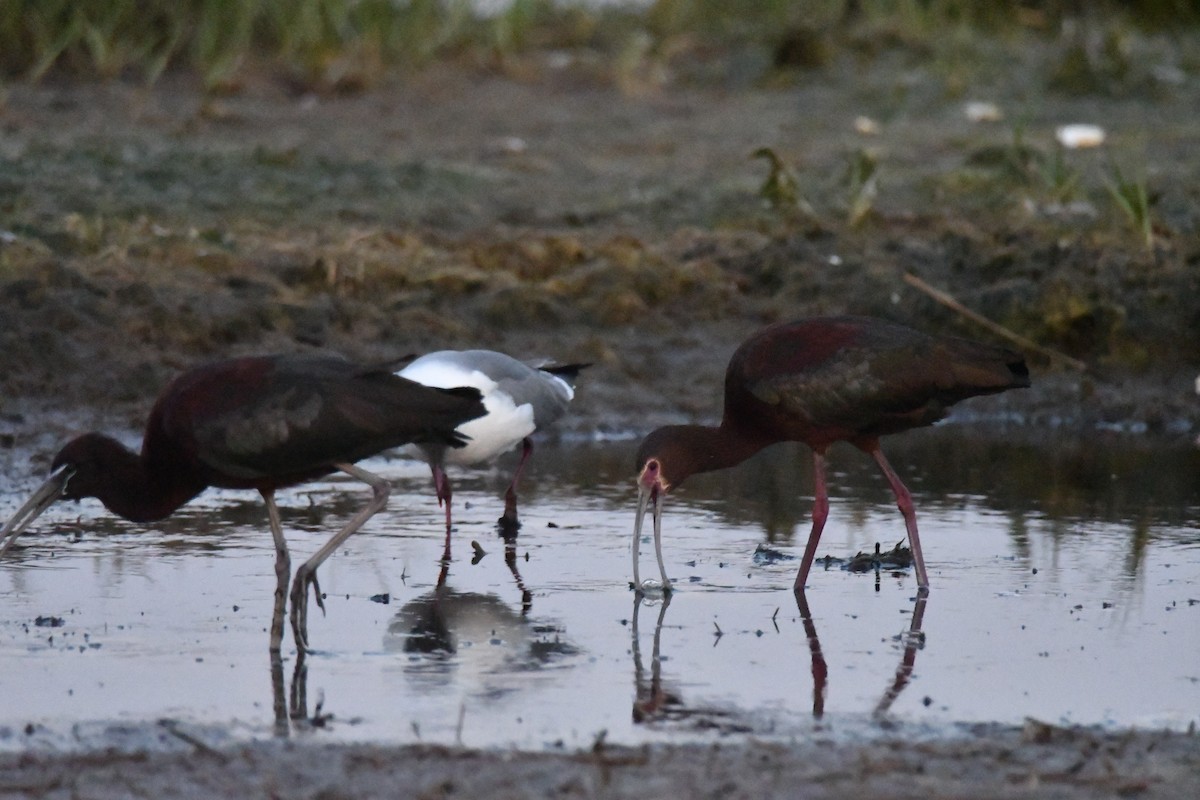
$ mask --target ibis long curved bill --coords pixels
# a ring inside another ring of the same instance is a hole
[[[18,510],[0,530],[0,558],[5,554],[23,531],[62,496],[70,479],[75,471],[71,465],[65,464],[57,468],[50,476]]]
[[[639,593],[645,590],[640,580],[639,569],[639,557],[644,518],[648,509],[652,509],[654,545],[662,582],[661,590],[664,594],[671,592],[671,584],[667,576],[662,553],[661,538],[661,527],[663,501],[666,493],[656,480],[647,480],[644,474],[642,479],[638,481],[639,497],[633,537],[633,589]]]

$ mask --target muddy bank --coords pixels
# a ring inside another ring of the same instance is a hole
[[[1155,733],[1103,733],[1081,729],[1062,729],[1031,722],[1023,730],[983,728],[946,741],[906,742],[899,734],[874,744],[780,743],[763,742],[649,746],[636,749],[600,746],[590,752],[563,753],[496,752],[437,747],[329,746],[272,741],[216,750],[193,739],[169,753],[97,753],[69,756],[0,754],[0,796],[7,798],[107,797],[150,796],[161,798],[281,796],[292,798],[446,797],[528,798],[557,797],[823,798],[964,796],[998,798],[1195,797],[1200,790],[1200,752],[1194,735]]]
[[[1189,83],[1118,97],[1069,97],[1036,88],[1037,56],[1025,56],[1003,81],[994,77],[976,91],[1020,119],[987,124],[969,121],[944,75],[918,66],[835,64],[786,86],[614,86],[570,65],[536,61],[516,78],[446,65],[357,96],[298,95],[268,74],[231,97],[206,99],[186,76],[169,76],[154,85],[54,83],[11,86],[0,110],[0,418],[6,440],[86,406],[107,424],[137,428],[156,390],[178,369],[231,353],[326,348],[367,360],[443,347],[488,346],[524,357],[593,362],[570,424],[580,429],[645,428],[661,421],[715,416],[725,358],[748,333],[767,321],[836,312],[875,313],[927,329],[990,338],[989,334],[902,280],[910,272],[1041,346],[1087,365],[1084,372],[1034,354],[1035,390],[972,403],[982,415],[1080,430],[1102,425],[1188,437],[1200,428],[1200,403],[1192,385],[1200,367],[1200,283],[1193,111],[1200,97]],[[1107,163],[1142,164],[1155,199],[1155,240],[1147,247],[1106,197]],[[1077,119],[1103,121],[1111,135],[1104,151],[1062,151],[1053,142],[1054,125]],[[762,194],[769,164],[750,153],[770,146],[796,181],[792,195]],[[855,131],[859,115],[882,121],[870,135]]]

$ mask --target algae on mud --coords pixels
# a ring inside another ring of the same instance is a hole
[[[723,354],[763,322],[842,310],[890,317],[927,330],[981,335],[981,331],[902,282],[909,271],[1018,333],[1090,364],[1084,376],[1037,364],[1039,390],[1023,399],[1032,415],[1064,425],[1127,424],[1177,434],[1200,421],[1191,383],[1200,366],[1200,289],[1192,198],[1197,166],[1187,146],[1196,92],[1184,84],[1158,95],[1106,99],[1102,109],[1115,151],[1139,148],[1153,166],[1157,212],[1170,222],[1149,252],[1113,211],[1101,213],[1103,153],[1066,154],[1094,211],[1073,217],[1048,211],[1058,189],[981,171],[970,158],[982,146],[1010,147],[1011,131],[967,121],[956,98],[939,96],[940,76],[915,69],[908,94],[880,135],[855,142],[851,119],[896,79],[884,65],[863,73],[840,65],[791,87],[726,91],[686,85],[632,96],[550,65],[521,81],[443,66],[359,96],[293,96],[266,78],[223,100],[223,116],[204,116],[200,88],[183,75],[168,75],[151,87],[61,82],[12,87],[2,107],[5,203],[0,208],[1,371],[7,414],[101,400],[132,423],[158,386],[177,369],[228,353],[329,347],[363,359],[483,343],[521,356],[594,361],[604,366],[604,383],[581,402],[581,420],[713,415]],[[1091,99],[1027,94],[1020,71],[988,93],[1025,111],[1024,146],[1050,149],[1052,120],[1097,114]],[[850,226],[838,204],[847,148],[878,148],[878,193],[861,224]],[[765,169],[751,154],[764,144],[793,166],[812,213],[781,213],[758,197]],[[649,377],[677,376],[675,399],[650,389]]]

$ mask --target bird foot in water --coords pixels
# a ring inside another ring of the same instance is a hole
[[[324,604],[322,591],[320,590],[319,583],[316,572],[314,571],[309,574],[308,579],[313,588],[315,600],[323,615],[327,614]]]
[[[515,515],[510,516],[506,514],[497,519],[497,531],[500,536],[505,539],[515,537],[519,532],[522,525]]]

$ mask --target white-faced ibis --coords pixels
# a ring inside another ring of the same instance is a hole
[[[650,432],[637,451],[639,502],[635,523],[633,557],[635,588],[640,591],[638,553],[643,521],[648,505],[653,505],[654,542],[664,592],[670,589],[661,551],[661,512],[664,495],[692,474],[732,467],[777,441],[799,441],[812,448],[815,489],[813,523],[795,584],[797,592],[804,588],[829,508],[825,471],[825,452],[832,443],[846,440],[874,458],[889,483],[906,524],[918,585],[922,591],[929,586],[911,496],[880,450],[880,437],[941,420],[950,406],[963,399],[1031,385],[1023,356],[1005,348],[954,337],[930,336],[899,324],[872,318],[844,316],[770,325],[744,342],[731,357],[726,374],[723,418],[719,426],[668,426]]]
[[[469,440],[464,447],[450,448],[439,442],[421,442],[410,447],[410,452],[430,464],[439,505],[444,505],[448,548],[451,523],[451,486],[445,470],[446,465],[470,465],[490,462],[521,443],[522,453],[505,496],[505,511],[499,522],[502,532],[513,533],[519,528],[516,504],[516,487],[533,447],[530,437],[536,430],[544,429],[564,414],[574,396],[574,381],[585,364],[533,367],[502,353],[487,350],[447,351],[432,352],[417,358],[396,374],[430,387],[470,386],[481,390],[487,413],[461,425],[457,431]]]
[[[160,394],[149,416],[140,455],[111,438],[93,431],[71,441],[55,456],[50,477],[0,531],[0,557],[31,522],[57,500],[96,497],[112,513],[137,523],[163,519],[209,487],[259,490],[266,503],[276,550],[277,587],[269,648],[280,651],[290,561],[274,496],[276,489],[310,481],[339,470],[367,483],[373,489],[373,500],[297,570],[291,592],[291,621],[299,653],[306,649],[307,586],[312,585],[319,605],[324,609],[315,570],[333,551],[386,504],[390,487],[384,479],[353,464],[381,451],[416,442],[454,448],[466,444],[456,427],[485,412],[479,391],[472,388],[433,389],[393,375],[394,363],[371,368],[326,355],[278,355],[227,360],[196,368],[173,379]]]

